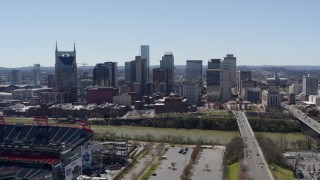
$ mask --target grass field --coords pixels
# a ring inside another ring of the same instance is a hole
[[[92,126],[93,130],[98,133],[110,132],[114,133],[118,136],[126,136],[133,137],[137,135],[142,136],[140,135],[152,134],[156,139],[166,135],[177,136],[179,135],[187,138],[188,137],[193,140],[196,140],[200,138],[206,139],[210,141],[219,143],[223,144],[227,144],[234,137],[239,135],[240,134],[236,131],[222,131],[208,130],[186,129],[161,128],[144,127],[130,126]]]
[[[290,142],[298,140],[302,140],[306,138],[307,136],[301,133],[277,133],[271,132],[273,133],[269,132],[259,132],[254,134],[261,134],[271,139],[276,143],[281,138],[286,138],[284,139],[288,140],[289,145],[290,147]]]
[[[228,166],[228,173],[229,171],[228,175],[228,179],[231,180],[238,180],[238,176],[240,171],[240,166],[239,162],[232,164]]]
[[[276,165],[272,165],[276,168],[273,170],[272,170],[274,174],[279,178],[277,179],[284,180],[295,180],[294,176],[292,172],[286,169],[284,169]]]

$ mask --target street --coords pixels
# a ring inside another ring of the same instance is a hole
[[[240,111],[233,111],[233,113],[236,117],[240,132],[240,133],[245,145],[246,145],[244,149],[245,156],[249,170],[249,175],[250,179],[263,180],[269,180],[274,179],[272,175],[268,165],[265,160],[263,154],[257,141],[252,130],[248,121],[244,113]]]
[[[320,134],[320,123],[304,114],[304,113],[297,109],[292,105],[288,105],[283,103],[281,105],[290,112],[297,118],[302,122],[314,130],[319,134]]]

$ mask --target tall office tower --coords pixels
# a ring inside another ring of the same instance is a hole
[[[65,94],[65,102],[76,102],[78,98],[77,95],[77,71],[76,54],[75,43],[73,51],[58,51],[58,48],[56,43],[55,58],[55,90],[60,92],[64,92]]]
[[[126,83],[131,84],[135,82],[136,82],[136,60],[131,60],[133,61],[125,62],[125,79]]]
[[[144,70],[145,78],[146,82],[150,82],[151,81],[150,76],[150,58],[149,49],[149,45],[141,45],[141,58],[143,62],[144,60],[144,65],[143,70],[144,68],[143,72]]]
[[[202,60],[187,60],[186,63],[186,79],[187,83],[195,83],[199,85],[202,85]]]
[[[160,61],[160,67],[162,68],[166,68],[168,71],[168,80],[166,84],[167,84],[166,92],[167,96],[173,89],[174,81],[175,74],[174,73],[174,57],[172,53],[170,52],[166,52]]]
[[[166,93],[166,90],[167,84],[166,84],[168,80],[168,70],[165,68],[154,68],[153,71],[153,85],[156,92],[160,92],[164,94]]]
[[[51,74],[48,74],[48,82],[47,87],[50,88],[54,88],[55,86],[55,75]]]
[[[240,71],[238,85],[238,91],[241,91],[242,87],[242,81],[250,81],[252,78],[252,72],[250,71]]]
[[[34,84],[35,86],[39,86],[40,84],[40,64],[34,64],[33,72],[33,76]]]
[[[213,100],[219,100],[220,98],[221,91],[220,88],[220,71],[221,59],[212,59],[208,61],[207,80],[207,91],[208,99]]]
[[[221,64],[220,82],[220,86],[221,92],[220,100],[223,102],[227,102],[227,101],[231,100],[231,88],[234,87],[234,82],[232,78],[233,73],[232,75],[233,68],[232,64],[226,63],[223,61]]]
[[[237,82],[236,75],[236,57],[233,56],[233,54],[227,54],[225,58],[224,56],[224,59],[223,64],[228,64],[230,65],[231,81],[232,84],[231,85],[232,87],[236,87],[236,80]]]
[[[302,92],[307,95],[313,95],[318,94],[318,78],[314,77],[312,77],[308,75],[309,76],[304,76],[302,82]]]
[[[93,85],[97,86],[112,87],[117,87],[117,62],[107,62],[103,63],[97,63],[93,70]]]
[[[144,73],[145,73],[144,69],[145,65],[144,67],[145,64],[144,63],[145,61],[141,59],[141,56],[137,56],[135,57],[136,73],[136,81],[134,82],[141,83],[139,84],[144,85],[146,82],[146,77]]]
[[[125,62],[125,83],[130,84],[131,82],[131,66],[130,68],[131,62]]]
[[[21,71],[17,69],[13,69],[13,71],[12,69],[9,75],[9,82],[14,85],[18,84],[22,84],[22,73]]]

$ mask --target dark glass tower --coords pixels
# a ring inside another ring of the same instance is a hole
[[[64,92],[65,94],[65,102],[67,102],[72,103],[77,101],[77,69],[76,56],[75,43],[74,46],[74,50],[72,51],[58,51],[58,48],[56,43],[55,58],[55,90],[60,92]]]

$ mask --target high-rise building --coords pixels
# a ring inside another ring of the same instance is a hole
[[[65,94],[65,102],[76,102],[78,97],[77,96],[77,71],[76,54],[75,43],[73,51],[58,51],[58,48],[56,43],[55,58],[55,79],[56,77],[55,85],[55,90],[60,92],[64,92]]]
[[[306,94],[307,95],[313,95],[318,94],[318,79],[317,77],[305,76],[304,75],[302,82],[302,93]]]
[[[289,86],[289,93],[295,94],[296,95],[300,95],[298,94],[302,93],[302,84],[300,83],[293,83],[293,84]]]
[[[238,87],[238,91],[241,92],[242,88],[242,81],[251,81],[252,77],[252,75],[251,71],[240,71],[239,76]]]
[[[220,84],[220,71],[221,60],[219,59],[212,59],[208,61],[207,80],[207,91],[208,99],[213,100],[219,100],[220,98],[221,93]]]
[[[230,100],[231,100],[231,89],[233,86],[233,82],[232,75],[231,70],[232,72],[232,65],[228,63],[224,63],[224,61],[221,65],[220,82],[220,86],[221,94],[220,99],[222,102],[226,102]]]
[[[168,94],[173,90],[174,80],[175,75],[174,72],[174,57],[172,53],[170,52],[166,52],[160,61],[160,67],[162,68],[166,68],[168,72],[168,78],[166,92],[167,90],[166,94]]]
[[[145,81],[144,66],[144,62],[141,58],[141,56],[136,56],[135,59],[136,64],[135,62],[136,68],[135,66],[136,72],[136,82],[142,84],[143,84],[147,81]]]
[[[48,73],[48,85],[47,83],[48,88],[54,88],[55,86],[55,75],[54,75],[50,73],[49,75]]]
[[[168,69],[164,68],[154,68],[153,71],[153,85],[156,92],[160,92],[164,94],[166,93],[166,84],[168,80]]]
[[[136,82],[136,62],[135,60],[131,60],[133,61],[125,62],[125,79],[126,83],[131,84],[135,82]]]
[[[183,85],[183,96],[187,99],[189,103],[193,104],[197,104],[199,101],[199,88],[198,84],[194,83],[186,83],[184,84]]]
[[[202,60],[187,60],[186,63],[186,79],[187,83],[195,83],[199,85],[203,84],[202,83]]]
[[[13,69],[9,75],[9,82],[14,85],[17,84],[22,84],[22,73],[21,71],[17,69]]]
[[[231,86],[234,87],[236,86],[236,79],[237,81],[236,76],[236,57],[233,56],[233,54],[227,54],[225,58],[224,56],[224,59],[223,64],[229,64],[230,66],[229,65],[231,76]]]
[[[207,86],[220,86],[220,70],[221,60],[219,59],[212,59],[208,61],[207,79]]]
[[[33,76],[34,84],[35,86],[39,86],[40,84],[40,64],[34,64],[33,72]]]
[[[117,62],[107,62],[103,63],[97,63],[93,70],[93,83],[95,86],[112,87],[117,87]]]
[[[135,60],[128,62],[125,63],[125,74],[126,82],[132,85],[134,82],[136,87],[138,85],[139,85],[139,91],[140,95],[143,95],[144,93],[144,87],[146,83],[146,78],[144,68],[145,62],[146,61],[141,59],[141,56],[135,56]],[[138,88],[134,88],[136,89]],[[137,92],[136,90],[135,92]]]
[[[149,45],[141,45],[141,58],[143,62],[144,60],[144,65],[143,69],[145,77],[145,81],[147,82],[150,82],[151,81],[150,78],[150,58],[149,49]]]

